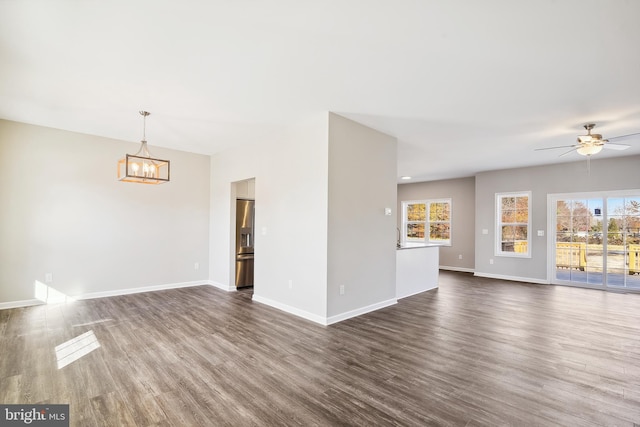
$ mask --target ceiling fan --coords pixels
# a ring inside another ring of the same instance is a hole
[[[591,131],[597,125],[590,123],[583,126],[587,130],[587,134],[578,136],[577,140],[577,144],[536,149],[535,151],[549,150],[563,148],[572,148],[559,156],[561,157],[574,151],[580,154],[589,157],[600,152],[604,148],[608,149],[621,150],[629,149],[630,145],[625,144],[611,143],[610,140],[632,136],[636,135],[640,135],[640,133],[635,133],[613,137],[604,140],[601,134],[592,134]]]

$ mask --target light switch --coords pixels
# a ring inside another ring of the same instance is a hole
[[[392,215],[392,211],[391,208],[385,208],[384,212],[386,216],[390,216]]]
[[[537,230],[537,236],[542,237],[544,236],[544,230]]]

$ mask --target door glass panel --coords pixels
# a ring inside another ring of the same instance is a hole
[[[556,278],[560,280],[567,281],[571,281],[572,265],[572,255],[569,249],[571,241],[571,200],[558,200],[556,204],[556,237],[555,260]]]
[[[630,244],[629,249],[627,255],[628,269],[627,282],[627,287],[635,289],[640,289],[640,244]]]
[[[607,272],[607,282],[610,287],[627,287],[640,289],[640,263],[638,257],[638,243],[640,235],[640,197],[628,197],[624,198],[607,198],[607,237],[609,244],[607,252],[608,267]]]
[[[602,240],[597,233],[589,232],[586,244],[585,268],[586,274],[586,282],[592,285],[603,285],[603,272],[604,254]]]
[[[624,199],[617,199],[609,198],[607,201],[607,282],[609,286],[624,287],[625,283],[626,246],[624,231],[625,227],[624,208]]]
[[[627,232],[626,241],[627,239],[627,265],[628,269],[627,282],[627,287],[636,289],[640,289],[640,196],[636,197],[630,197],[626,199],[625,208]]]
[[[602,275],[604,259],[602,240],[601,218],[597,217],[601,214],[602,199],[567,199],[556,201],[556,280],[568,281],[593,285],[602,285],[603,281]],[[597,212],[595,206],[600,207]]]
[[[603,282],[604,251],[602,231],[602,211],[603,201],[599,198],[594,199],[587,199],[584,206],[580,207],[581,228],[580,232],[585,234],[585,258],[586,284],[603,286]]]

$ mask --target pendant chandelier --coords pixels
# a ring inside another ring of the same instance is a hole
[[[131,182],[147,184],[161,184],[170,181],[170,161],[152,158],[147,147],[146,134],[146,117],[151,114],[145,110],[139,112],[143,117],[143,137],[140,148],[135,154],[126,154],[125,158],[118,160],[118,180],[126,182]]]

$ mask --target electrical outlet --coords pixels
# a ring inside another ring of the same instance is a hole
[[[489,259],[489,262],[491,265],[494,264],[494,260],[493,259]]]
[[[288,282],[288,288],[291,289],[292,289],[293,285],[293,281],[290,279]]]
[[[345,287],[344,285],[340,285],[339,289],[340,295],[344,295],[345,293]]]
[[[45,283],[52,283],[53,279],[52,278],[52,273],[46,273],[45,276]]]
[[[194,270],[199,270],[199,264],[200,263],[196,262],[194,264]]]
[[[464,259],[463,258],[462,254],[459,254],[458,259],[460,260]]]

